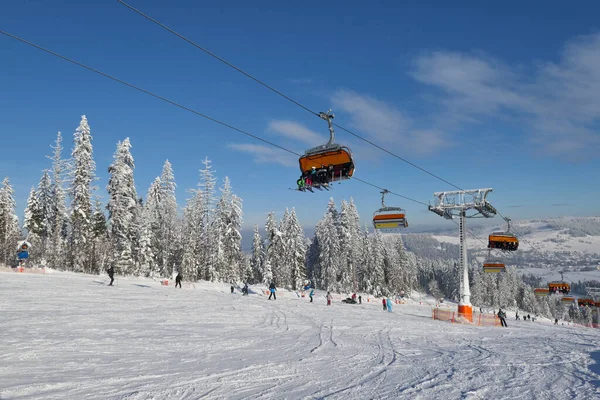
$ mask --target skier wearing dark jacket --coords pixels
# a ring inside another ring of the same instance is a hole
[[[506,313],[501,309],[500,308],[497,315],[500,320],[502,328],[503,327],[507,327],[506,318]]]
[[[182,289],[181,281],[182,283],[182,275],[179,271],[175,279],[176,281],[175,289],[178,285],[180,289],[181,287]]]
[[[112,286],[114,281],[114,269],[112,265],[111,267],[106,270],[111,280],[109,284],[109,286]]]
[[[270,300],[272,296],[275,301],[276,299],[276,287],[274,283],[275,282],[271,282],[270,287],[269,285],[270,294],[268,298],[268,300]]]

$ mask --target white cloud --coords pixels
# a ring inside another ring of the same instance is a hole
[[[383,145],[391,150],[398,151],[405,154],[409,152],[418,155],[425,155],[437,152],[447,143],[440,131],[433,129],[424,130],[414,127],[413,121],[396,107],[380,100],[348,90],[339,90],[331,97],[334,109],[343,111],[349,114],[351,119],[350,124],[360,131],[361,136],[371,139],[376,143]]]
[[[481,121],[489,117],[499,117],[526,123],[530,130],[527,134],[533,144],[544,153],[575,161],[587,155],[597,155],[600,148],[600,34],[580,37],[566,44],[557,62],[542,62],[530,67],[533,75],[525,73],[521,68],[511,67],[489,57],[455,52],[440,51],[423,54],[415,60],[412,75],[419,82],[435,87],[445,93],[440,101],[445,108],[445,117],[449,120],[470,121]]]
[[[304,143],[312,147],[321,144],[326,143],[328,139],[324,135],[320,135],[317,133],[294,121],[282,120],[273,120],[269,122],[268,130],[290,139]]]
[[[279,164],[286,167],[297,167],[298,160],[294,155],[273,147],[265,145],[247,144],[233,143],[228,145],[228,147],[235,150],[253,155],[255,163],[272,163]]]

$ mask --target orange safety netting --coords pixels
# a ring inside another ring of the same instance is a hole
[[[448,309],[432,308],[432,319],[450,322],[455,323],[470,324],[480,326],[501,326],[500,320],[496,315],[483,313],[473,312],[473,321],[471,322],[459,317],[458,312]]]

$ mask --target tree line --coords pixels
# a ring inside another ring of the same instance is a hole
[[[5,265],[15,265],[16,241],[25,238],[32,244],[30,264],[61,270],[97,274],[112,266],[117,274],[160,278],[180,271],[186,280],[198,281],[244,282],[267,285],[274,281],[277,286],[299,291],[309,280],[318,288],[338,292],[359,292],[387,296],[419,290],[437,296],[457,300],[460,274],[456,262],[457,246],[438,243],[426,235],[385,235],[362,228],[358,212],[353,200],[342,200],[339,210],[331,198],[323,215],[316,225],[313,238],[307,239],[294,209],[286,211],[278,222],[273,212],[267,215],[263,237],[258,226],[254,226],[251,254],[244,254],[241,249],[243,214],[242,199],[234,194],[229,178],[225,177],[220,188],[209,158],[202,161],[197,187],[189,190],[189,197],[180,213],[175,193],[176,185],[172,164],[166,159],[161,173],[151,184],[144,198],[137,193],[134,177],[135,165],[129,137],[117,143],[112,163],[108,166],[107,202],[103,206],[98,192],[91,131],[86,117],[82,116],[80,123],[73,136],[73,147],[69,158],[63,158],[62,135],[58,133],[51,158],[51,168],[44,170],[37,187],[31,188],[21,227],[17,216],[13,190],[8,178],[4,179],[0,188],[0,256]],[[471,288],[473,304],[494,307],[517,307],[539,315],[586,318],[549,299],[539,299],[533,296],[532,278],[523,279],[510,269],[504,274],[484,274],[475,261],[471,263]],[[411,251],[406,250],[403,236],[410,244]]]

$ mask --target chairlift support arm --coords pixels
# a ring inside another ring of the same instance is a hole
[[[330,108],[326,113],[324,112],[320,112],[319,115],[320,118],[326,120],[328,123],[329,130],[330,134],[330,138],[327,144],[328,145],[330,145],[334,143],[334,138],[335,140],[334,133],[333,122],[332,122],[335,117]]]
[[[385,194],[389,193],[390,192],[386,189],[383,189],[383,191],[381,191],[382,197],[382,208],[386,209],[384,208],[386,208],[384,201],[384,198]]]

